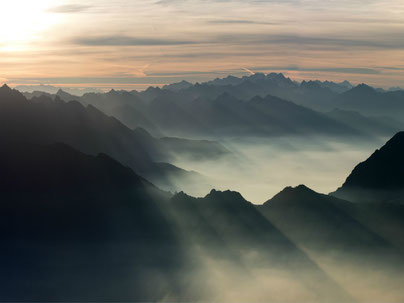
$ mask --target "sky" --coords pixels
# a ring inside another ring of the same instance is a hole
[[[348,80],[354,83],[366,83],[380,87],[404,86],[404,1],[400,0],[174,0],[16,0],[3,0],[0,22],[0,82],[12,85],[31,84],[50,84],[65,87],[94,87],[102,89],[143,89],[150,85],[157,86],[179,81],[183,79],[193,82],[200,82],[231,74],[238,76],[256,72],[281,72],[295,80],[314,79],[339,81]]]

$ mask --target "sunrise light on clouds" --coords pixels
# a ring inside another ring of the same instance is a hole
[[[1,81],[14,85],[47,83],[62,86],[88,86],[105,88],[134,88],[141,89],[149,85],[160,85],[184,79],[195,82],[211,79],[229,74],[244,75],[254,72],[282,72],[296,80],[310,79],[348,80],[354,83],[365,82],[382,87],[403,85],[404,79],[404,2],[397,0],[374,1],[370,0],[338,1],[297,0],[281,1],[219,1],[209,0],[113,1],[95,0],[89,1],[51,0],[27,1],[15,0],[3,5],[4,14],[0,20],[0,49]]]

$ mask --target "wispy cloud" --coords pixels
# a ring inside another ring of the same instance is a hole
[[[247,68],[243,67],[242,66],[242,70],[244,70],[246,72],[252,74],[250,75],[254,75],[256,73],[251,70]]]
[[[167,39],[151,38],[142,38],[126,36],[116,36],[110,35],[112,36],[88,37],[79,37],[72,39],[73,43],[81,45],[92,46],[151,46],[172,45],[176,45],[193,44],[196,42],[184,40]]]
[[[379,69],[368,68],[356,67],[301,67],[294,65],[289,66],[260,66],[252,67],[252,69],[262,71],[269,70],[267,71],[276,70],[292,71],[315,72],[334,73],[351,74],[358,74],[373,75],[380,74],[383,72]]]
[[[221,19],[217,19],[215,20],[211,20],[207,21],[207,23],[216,25],[225,24],[223,25],[230,24],[239,24],[244,25],[248,24],[257,25],[259,24],[264,25],[275,25],[280,23],[272,22],[265,22],[249,20],[237,19],[225,19],[219,20]]]
[[[404,41],[401,36],[389,33],[389,36],[383,35],[379,35],[373,38],[359,37],[350,39],[344,38],[329,38],[327,34],[315,36],[285,34],[281,35],[261,34],[250,34],[228,35],[220,35],[213,39],[218,42],[229,43],[244,43],[248,42],[252,44],[286,44],[306,46],[312,46],[330,48],[340,48],[346,50],[347,47],[372,49],[376,48],[385,49],[404,49]]]

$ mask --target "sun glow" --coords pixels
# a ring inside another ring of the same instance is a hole
[[[58,1],[46,0],[38,0],[34,1],[30,0],[13,0],[2,3],[2,14],[0,20],[0,48],[10,50],[20,50],[26,48],[28,43],[40,38],[42,33],[43,33],[57,22],[58,16],[48,12],[48,9],[54,5]]]

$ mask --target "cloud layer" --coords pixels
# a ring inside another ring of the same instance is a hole
[[[88,0],[84,1],[66,0],[57,1],[37,0],[25,19],[19,15],[21,5],[32,3],[25,0],[17,0],[8,10],[10,17],[0,21],[0,42],[0,64],[2,68],[2,77],[18,82],[64,79],[88,79],[109,79],[119,87],[122,81],[112,80],[126,78],[134,85],[145,82],[163,84],[183,78],[193,81],[202,81],[229,73],[236,74],[249,73],[242,68],[266,72],[281,71],[296,79],[310,79],[349,80],[353,82],[365,82],[379,86],[404,86],[404,76],[402,72],[404,64],[404,42],[403,38],[404,26],[404,2],[396,0],[362,0],[346,1],[292,0],[288,1],[266,0],[193,0],[127,1]],[[149,77],[147,81],[135,79]]]

